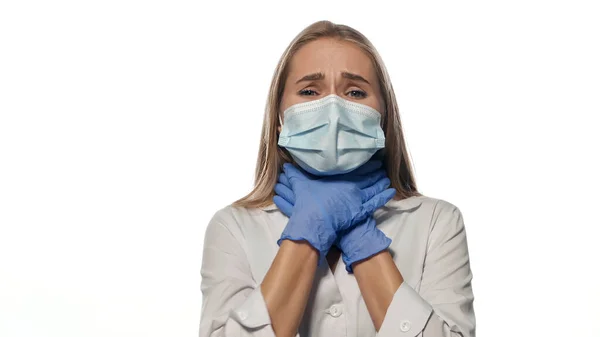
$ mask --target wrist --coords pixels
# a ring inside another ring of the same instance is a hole
[[[297,259],[302,261],[307,260],[312,260],[317,261],[319,257],[319,251],[312,246],[311,244],[304,240],[298,240],[282,239],[280,243],[280,252],[287,255],[292,256]]]
[[[373,227],[355,234],[350,232],[341,238],[339,246],[343,253],[342,258],[346,265],[346,269],[349,273],[353,272],[352,264],[364,260],[385,250],[390,246],[392,240],[385,235],[382,231],[375,227]]]
[[[331,247],[334,243],[337,237],[335,231],[334,231],[324,224],[319,222],[313,222],[309,224],[296,223],[301,220],[291,217],[277,242],[280,247],[283,241],[287,240],[297,242],[304,242],[310,245],[319,255],[318,259],[320,264]],[[310,231],[306,229],[310,227]]]

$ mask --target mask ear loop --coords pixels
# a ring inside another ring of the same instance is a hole
[[[383,162],[385,158],[386,147],[379,149],[374,155],[373,157],[378,159],[382,161]],[[385,131],[383,128],[385,124],[386,114],[384,113],[385,114],[381,114],[380,122],[380,126],[384,132],[384,136],[385,135]]]
[[[290,159],[292,164],[296,166],[296,167],[300,167],[299,166],[294,159],[289,153],[286,149],[278,146],[278,148],[286,153],[286,154]],[[281,117],[282,114],[278,112],[277,115],[278,115],[279,125],[281,127],[283,127],[283,121]]]

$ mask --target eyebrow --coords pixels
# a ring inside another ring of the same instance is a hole
[[[316,73],[309,74],[296,81],[296,84],[301,83],[299,82],[306,81],[323,80],[325,77],[324,73],[320,72]],[[348,79],[364,82],[370,85],[370,83],[363,77],[357,74],[352,73],[348,72],[342,72],[342,77]]]

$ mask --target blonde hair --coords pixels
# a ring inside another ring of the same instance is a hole
[[[273,75],[265,110],[260,144],[255,173],[255,186],[249,194],[233,203],[234,206],[250,208],[264,207],[271,204],[274,193],[274,188],[284,163],[294,161],[286,150],[278,146],[279,110],[285,82],[289,73],[289,64],[295,53],[303,46],[312,41],[322,38],[333,38],[351,42],[362,49],[371,59],[378,78],[384,103],[383,120],[383,128],[386,138],[385,148],[381,150],[385,168],[391,181],[391,187],[396,189],[396,200],[421,195],[418,191],[404,139],[398,108],[393,88],[388,74],[381,57],[369,40],[358,31],[345,25],[335,24],[326,20],[313,23],[307,27],[294,38],[281,57]]]

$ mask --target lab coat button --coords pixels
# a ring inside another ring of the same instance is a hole
[[[245,311],[240,311],[239,310],[238,315],[241,320],[245,320],[248,316],[247,317],[247,312]]]
[[[339,317],[342,313],[342,309],[340,306],[336,305],[332,305],[330,308],[329,313],[334,317]]]
[[[407,320],[403,321],[402,321],[400,325],[400,329],[402,332],[406,332],[410,330],[411,326],[411,325],[410,321],[405,321]]]

